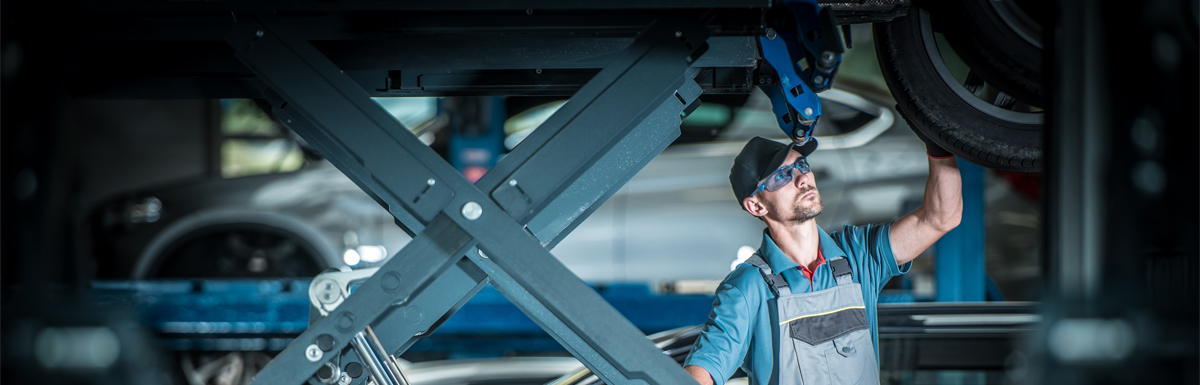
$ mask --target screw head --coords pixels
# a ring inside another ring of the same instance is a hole
[[[478,203],[471,201],[463,205],[461,209],[461,213],[465,219],[472,221],[477,220],[482,214],[482,207]]]
[[[770,28],[767,28],[765,32],[766,37],[770,40],[774,40],[777,36],[777,34],[775,30]]]
[[[305,357],[311,362],[316,362],[322,358],[323,354],[322,350],[315,344],[311,344],[306,348],[305,353]]]
[[[813,109],[811,108],[805,108],[804,113],[805,116],[811,116],[813,113]]]
[[[330,304],[336,302],[341,296],[341,295],[335,281],[329,279],[325,279],[317,283],[315,293],[318,301],[323,304]]]
[[[824,51],[821,55],[821,60],[828,63],[832,63],[836,58],[834,53],[830,51]]]
[[[436,184],[436,183],[435,179],[431,178],[427,180],[427,185],[432,186]]]
[[[534,70],[536,74],[540,74],[542,73],[542,69],[538,68]]]
[[[511,186],[515,186],[517,185],[517,181],[514,179],[512,179],[508,181],[508,184]]]
[[[676,31],[675,33],[675,37],[678,37],[676,38],[682,37],[682,32],[680,31]]]
[[[256,37],[260,37],[264,36],[264,31],[260,30],[256,31]]]
[[[823,84],[825,83],[825,79],[824,77],[820,75],[815,75],[817,76],[814,76],[813,80],[815,84]]]

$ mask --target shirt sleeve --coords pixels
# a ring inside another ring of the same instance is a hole
[[[890,239],[890,227],[892,223],[857,226],[845,225],[841,232],[832,236],[845,252],[853,255],[852,261],[858,270],[859,283],[865,288],[869,287],[874,293],[878,293],[891,277],[907,273],[911,266],[911,261],[899,267],[893,255]]]
[[[699,366],[708,371],[716,385],[722,385],[741,365],[747,353],[753,325],[754,312],[743,291],[728,282],[723,282],[718,289],[710,316],[684,364]]]

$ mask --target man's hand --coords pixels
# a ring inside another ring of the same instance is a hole
[[[954,155],[947,150],[931,141],[928,137],[915,128],[910,126],[913,132],[923,141],[926,146],[928,155],[933,158],[938,159],[953,157]]]
[[[963,205],[961,193],[962,183],[956,159],[952,156],[937,158],[930,155],[929,162],[929,174],[922,206],[894,222],[889,233],[893,254],[899,266],[914,259],[946,233],[958,226],[961,219]]]
[[[704,385],[713,385],[714,382],[710,374],[704,368],[697,366],[693,365],[689,365],[684,367],[685,371],[687,371],[699,384]]]

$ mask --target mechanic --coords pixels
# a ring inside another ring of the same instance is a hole
[[[758,137],[751,139],[736,158],[729,174],[733,190],[743,209],[766,223],[760,248],[746,263],[739,264],[719,286],[710,316],[685,363],[685,370],[701,384],[723,384],[739,367],[749,375],[750,384],[878,384],[879,376],[876,306],[879,291],[891,277],[908,272],[911,261],[959,223],[962,214],[961,181],[955,156],[918,134],[927,145],[929,173],[922,206],[891,223],[845,227],[829,236],[814,220],[824,207],[806,158],[816,147],[815,139],[801,145],[788,145]]]

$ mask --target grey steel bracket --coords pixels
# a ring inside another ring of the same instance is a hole
[[[273,111],[364,190],[386,207],[414,239],[323,319],[314,324],[256,376],[257,383],[299,384],[308,380],[329,358],[308,358],[304,351],[319,338],[330,351],[346,351],[353,337],[371,325],[387,349],[403,350],[489,281],[608,383],[692,383],[692,379],[604,300],[549,253],[549,249],[677,136],[679,122],[695,107],[700,91],[687,67],[706,51],[707,30],[697,22],[656,21],[608,66],[576,93],[571,101],[495,167],[477,186],[469,183],[370,99],[367,93],[297,33],[271,16],[259,15],[240,19],[227,38],[238,58],[269,87]]]

